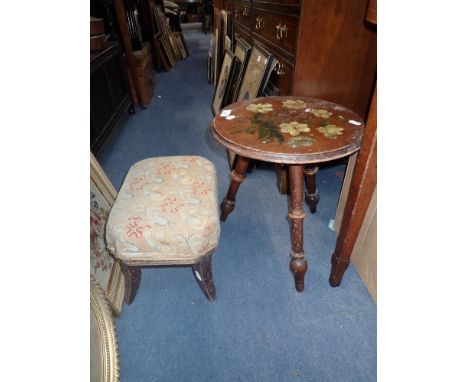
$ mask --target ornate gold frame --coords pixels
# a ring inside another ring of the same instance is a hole
[[[125,293],[125,277],[118,262],[114,260],[108,285],[100,285],[105,291],[107,299],[108,299],[114,315],[119,316],[122,310]],[[94,155],[90,153],[90,179],[99,190],[101,194],[109,205],[112,206],[117,196],[117,192],[97,160]]]
[[[114,321],[110,307],[103,290],[97,282],[95,278],[91,274],[90,279],[90,297],[91,319],[95,318],[99,334],[99,338],[90,338],[90,341],[99,341],[101,359],[98,361],[101,369],[99,382],[118,382],[120,379],[120,368],[118,343]],[[95,375],[93,374],[91,369],[91,376]],[[91,382],[95,382],[93,379]]]

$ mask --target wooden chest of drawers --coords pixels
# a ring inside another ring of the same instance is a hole
[[[364,21],[368,0],[238,0],[219,0],[214,3],[220,9],[224,9],[233,13],[234,25],[234,36],[242,37],[250,43],[256,43],[273,53],[279,62],[272,74],[271,79],[278,87],[281,95],[300,95],[320,98],[341,104],[355,111],[365,118],[369,106],[376,77],[376,28]]]

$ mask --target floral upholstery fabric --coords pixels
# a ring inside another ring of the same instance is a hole
[[[220,232],[217,203],[217,176],[215,166],[205,158],[197,156],[171,156],[146,159],[136,163],[130,168],[109,215],[106,228],[106,239],[109,250],[126,264],[133,265],[190,264],[197,262],[200,257],[214,251],[218,244]]]

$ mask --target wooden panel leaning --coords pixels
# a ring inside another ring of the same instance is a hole
[[[340,285],[344,274],[349,265],[352,252],[357,239],[369,205],[375,191],[377,182],[377,90],[375,90],[364,134],[360,152],[358,153],[356,163],[351,181],[349,192],[343,213],[341,225],[335,248],[331,258],[332,267],[330,273],[329,282],[331,286],[336,287]]]
[[[195,277],[203,292],[211,302],[215,299],[216,294],[211,271],[211,257],[217,247],[220,233],[220,227],[217,209],[217,174],[214,164],[200,156],[171,156],[145,159],[134,164],[130,169],[123,183],[109,216],[106,228],[106,239],[109,250],[119,261],[126,278],[126,303],[130,304],[135,298],[141,279],[141,266],[175,265],[191,265]]]

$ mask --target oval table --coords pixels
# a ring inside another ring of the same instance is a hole
[[[307,97],[265,97],[242,101],[225,107],[215,117],[211,125],[212,136],[222,145],[238,155],[235,168],[231,174],[231,182],[226,196],[221,203],[221,221],[225,221],[229,214],[234,210],[237,191],[246,174],[250,159],[289,165],[290,207],[288,215],[291,222],[291,252],[290,268],[294,275],[296,291],[304,291],[304,277],[307,270],[307,264],[303,248],[303,220],[305,216],[303,208],[303,184],[305,175],[307,189],[306,200],[311,207],[317,202],[315,183],[316,164],[348,156],[359,149],[362,137],[364,122],[358,115],[346,108],[337,104]]]

